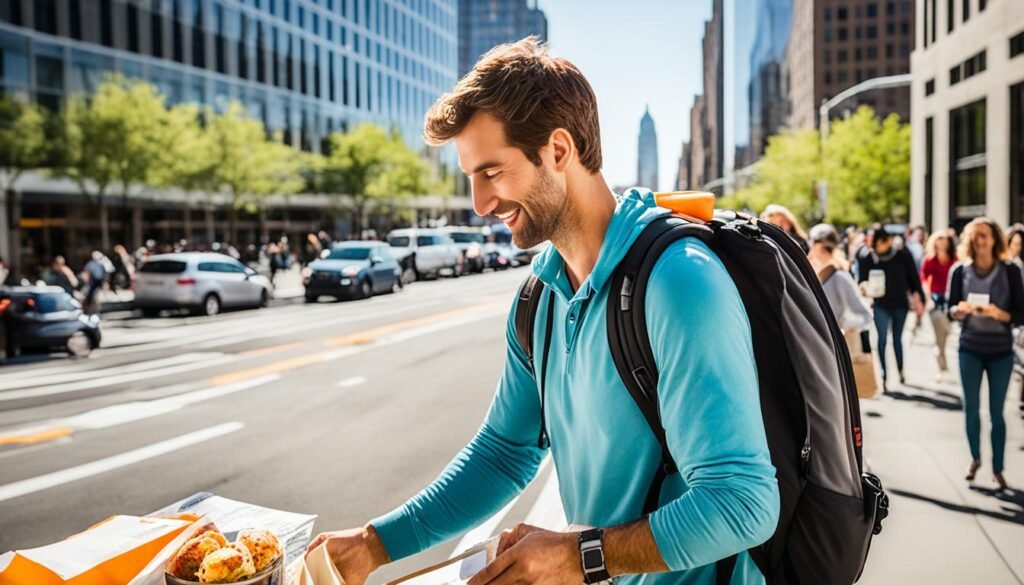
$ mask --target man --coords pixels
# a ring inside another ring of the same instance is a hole
[[[588,82],[571,62],[551,56],[531,38],[494,49],[427,113],[425,138],[434,145],[454,139],[462,169],[471,179],[475,212],[504,220],[521,249],[549,240],[554,244],[534,261],[533,270],[554,294],[553,306],[541,302],[538,323],[554,310],[550,360],[538,360],[534,373],[515,337],[513,313],[508,318],[506,363],[496,395],[480,431],[433,483],[406,504],[360,528],[318,535],[309,548],[326,541],[329,553],[348,585],[361,585],[377,567],[458,536],[499,510],[530,482],[549,448],[538,440],[542,410],[535,376],[545,369],[545,422],[567,519],[574,524],[595,527],[607,572],[583,572],[580,534],[520,526],[502,535],[496,560],[470,581],[471,585],[525,583],[575,584],[624,575],[623,584],[715,583],[715,562],[739,553],[732,584],[764,582],[745,550],[763,542],[775,531],[779,510],[778,489],[764,434],[749,324],[736,289],[720,260],[702,243],[686,239],[671,246],[654,267],[647,294],[647,325],[660,373],[660,410],[670,449],[681,470],[662,485],[659,510],[642,518],[642,505],[661,456],[658,443],[614,368],[605,332],[610,275],[646,224],[669,213],[655,205],[653,195],[633,190],[617,199],[600,173],[602,161],[596,99]]]

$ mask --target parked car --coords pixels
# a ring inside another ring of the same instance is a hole
[[[449,227],[445,230],[459,248],[462,254],[465,272],[482,273],[485,267],[485,260],[483,256],[483,247],[485,243],[485,237],[478,228],[464,227]]]
[[[464,265],[461,251],[450,236],[441,229],[428,229],[411,228],[394,230],[388,234],[387,240],[397,260],[407,269],[411,269],[417,279],[428,277],[436,277],[446,272],[453,277],[460,277],[464,270]]]
[[[489,268],[493,270],[504,270],[513,266],[513,260],[514,253],[510,244],[499,244],[492,242],[488,242],[484,244],[482,252],[485,268]]]
[[[216,252],[185,252],[181,253],[154,255],[138,271],[135,289],[135,305],[143,310],[144,316],[157,316],[162,309],[186,309],[200,314],[216,315],[226,308],[255,307],[265,307],[274,293],[270,280],[231,257]]]
[[[338,244],[322,254],[321,259],[311,262],[304,271],[305,297],[306,302],[316,302],[322,294],[340,299],[367,298],[378,293],[399,291],[403,287],[401,267],[392,254],[389,245],[375,241],[355,241]]]
[[[5,307],[0,315],[6,335],[5,349],[8,357],[18,355],[25,351],[65,351],[75,357],[84,357],[101,344],[100,315],[86,315],[80,303],[60,287],[52,286],[13,286],[0,288],[0,306]]]

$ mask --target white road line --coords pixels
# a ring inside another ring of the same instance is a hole
[[[113,456],[48,474],[0,486],[0,502],[48,489],[127,466],[235,432],[243,428],[245,424],[234,421],[218,425],[146,446]]]
[[[89,379],[76,383],[50,385],[19,390],[0,392],[0,402],[44,396],[69,393],[147,379],[161,377],[182,372],[202,369],[236,360],[237,356],[217,354],[219,357],[150,370],[141,371],[101,378]]]
[[[82,369],[66,373],[55,373],[47,371],[25,380],[10,382],[8,376],[0,375],[0,390],[4,390],[57,384],[68,382],[155,369],[171,365],[224,356],[224,354],[216,352],[206,352],[204,353],[189,353],[158,359],[93,369]],[[17,376],[22,378],[20,371]]]
[[[351,387],[359,385],[367,382],[367,377],[358,376],[344,379],[338,382],[337,386],[342,387]]]
[[[473,546],[491,537],[494,531],[511,509],[519,500],[519,496],[517,496],[504,507],[495,514],[476,527],[465,534],[456,547],[451,556],[452,557],[456,556],[467,550]],[[537,472],[537,476],[541,476],[551,462],[551,458],[549,454],[542,462]]]

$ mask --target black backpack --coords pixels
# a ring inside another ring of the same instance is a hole
[[[618,372],[662,448],[662,461],[655,473],[642,511],[645,516],[657,508],[662,482],[678,469],[667,446],[658,410],[658,372],[646,327],[644,307],[647,282],[657,259],[673,243],[684,237],[697,237],[717,253],[736,285],[749,319],[760,388],[760,400],[771,459],[776,468],[781,500],[780,520],[771,539],[748,551],[770,585],[848,585],[860,578],[873,534],[880,533],[882,520],[888,515],[888,499],[877,476],[863,471],[861,419],[849,352],[819,281],[800,246],[778,227],[736,212],[717,212],[713,220],[705,224],[674,217],[658,218],[646,227],[613,273],[607,309],[608,340]],[[545,285],[532,274],[519,289],[515,320],[516,335],[534,371],[534,323]],[[737,556],[717,562],[717,584],[729,584]],[[540,446],[548,445],[544,419],[544,367],[539,376],[541,407]],[[543,363],[547,363],[554,311],[549,311],[543,339]]]

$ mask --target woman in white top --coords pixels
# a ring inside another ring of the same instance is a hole
[[[814,226],[809,233],[810,250],[807,257],[822,283],[826,295],[840,327],[846,333],[857,333],[868,328],[872,321],[872,315],[862,301],[856,284],[848,271],[848,265],[835,255],[839,244],[839,235],[832,225],[823,223]]]

